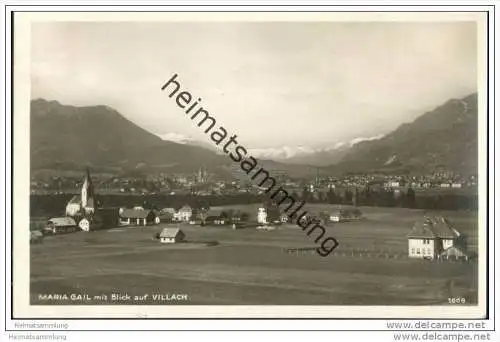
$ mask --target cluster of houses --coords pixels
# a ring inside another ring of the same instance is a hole
[[[56,234],[80,231],[89,231],[104,226],[112,227],[121,226],[144,226],[175,222],[204,225],[233,225],[233,228],[240,223],[256,220],[260,227],[267,227],[278,224],[286,223],[291,220],[288,215],[280,212],[279,207],[270,205],[264,205],[258,208],[254,219],[247,213],[237,210],[195,209],[187,204],[178,209],[169,207],[159,210],[140,207],[129,208],[96,208],[95,196],[89,172],[87,169],[80,195],[73,196],[66,205],[66,216],[50,218],[47,222],[43,233]],[[431,259],[468,258],[465,248],[465,241],[462,235],[443,217],[426,217],[415,223],[408,236],[408,254],[409,258]],[[363,215],[357,207],[345,208],[340,207],[329,213],[324,212],[315,216],[322,220],[336,223],[363,219]],[[185,241],[185,234],[178,228],[164,228],[156,237],[163,243],[176,243]],[[31,233],[30,241],[36,242],[40,240],[40,236],[35,233]]]
[[[236,210],[232,210],[224,211],[220,209],[215,209],[197,210],[188,205],[185,205],[177,210],[174,208],[165,208],[160,210],[152,209],[145,209],[141,207],[135,207],[131,209],[120,208],[119,213],[120,220],[119,224],[123,226],[142,226],[153,225],[163,223],[185,223],[203,225],[236,225],[241,223],[253,221],[252,216],[245,212]],[[256,221],[259,225],[278,224],[283,224],[292,221],[287,213],[280,213],[278,208],[267,206],[257,208]],[[324,213],[315,216],[331,222],[343,222],[359,220],[363,218],[361,211],[355,207],[353,208],[338,208],[329,213]]]
[[[359,220],[363,218],[363,214],[358,208],[354,207],[355,208],[337,208],[330,212],[323,212],[316,215],[308,215],[314,217],[327,222],[342,222],[355,221]],[[287,213],[279,213],[275,209],[267,207],[259,207],[257,214],[257,222],[260,224],[275,224],[286,223],[292,220]]]
[[[232,210],[226,211],[219,209],[195,209],[188,205],[185,205],[177,210],[171,207],[160,209],[162,210],[150,209],[145,209],[142,207],[135,207],[132,209],[121,208],[119,211],[120,225],[152,225],[162,223],[184,223],[204,225],[224,225],[235,224],[249,220],[249,216],[246,212]]]
[[[185,205],[176,211],[174,208],[165,208],[161,210],[151,209],[145,209],[142,207],[134,207],[133,209],[121,208],[119,210],[119,224],[123,226],[132,225],[141,226],[152,225],[161,223],[182,222],[191,222],[193,217],[193,211],[192,207],[188,205]]]

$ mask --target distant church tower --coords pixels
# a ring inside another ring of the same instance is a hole
[[[199,168],[197,176],[197,181],[200,183],[205,183],[207,180],[207,172],[205,166]]]
[[[91,180],[89,168],[87,167],[86,173],[82,187],[81,192],[81,204],[83,209],[87,214],[92,213],[95,211],[94,202],[94,190],[93,185]]]

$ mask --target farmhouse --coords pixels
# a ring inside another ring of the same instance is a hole
[[[266,208],[260,207],[262,208],[258,208],[257,217],[257,222],[261,224],[266,224],[267,222],[267,212]]]
[[[409,257],[414,258],[423,258],[434,259],[443,256],[465,254],[464,252],[460,251],[460,246],[457,245],[457,241],[460,236],[460,233],[452,227],[450,223],[443,217],[427,217],[422,220],[417,222],[407,236],[408,238]]]
[[[177,243],[185,240],[185,235],[181,229],[177,228],[164,228],[160,234],[159,236],[161,244],[162,243]]]
[[[212,225],[223,225],[228,224],[230,223],[230,219],[227,213],[221,210],[219,210],[211,209],[204,213],[204,219],[202,220],[203,224]]]
[[[157,219],[158,223],[169,223],[173,221],[174,219],[174,215],[176,214],[176,210],[174,208],[168,207],[160,210],[157,214]]]
[[[193,214],[193,211],[190,205],[185,205],[179,209],[174,215],[174,220],[178,221],[182,221],[186,222],[190,221],[191,218]]]
[[[123,225],[143,225],[143,226],[155,224],[157,223],[157,217],[153,211],[151,210],[127,209],[120,209],[120,224]]]
[[[334,211],[330,214],[330,221],[335,222],[343,222],[347,221],[358,220],[362,218],[362,214],[360,210],[356,208],[352,208],[354,209],[338,209]]]
[[[226,217],[214,216],[208,216],[204,219],[203,223],[207,225],[222,225],[229,224],[230,219]]]
[[[46,227],[44,228],[44,232],[51,234],[57,234],[74,232],[79,230],[75,220],[70,217],[56,217],[48,220]]]
[[[278,206],[271,204],[268,203],[258,208],[257,215],[257,222],[261,224],[274,223],[280,223],[280,210]]]

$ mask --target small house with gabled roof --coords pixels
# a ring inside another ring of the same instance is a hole
[[[75,232],[79,230],[76,222],[73,218],[69,217],[55,217],[48,220],[45,228],[44,229],[44,233],[55,234]]]
[[[121,209],[119,214],[120,218],[120,225],[142,225],[144,226],[158,223],[157,222],[156,217],[157,217],[153,210],[128,209]]]
[[[160,234],[159,237],[161,243],[176,243],[184,241],[185,237],[184,233],[181,229],[177,228],[164,228]]]

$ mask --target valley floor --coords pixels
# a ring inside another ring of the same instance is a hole
[[[314,241],[295,225],[284,225],[273,231],[258,231],[254,228],[233,230],[228,227],[181,226],[191,244],[165,245],[153,240],[153,235],[167,225],[123,228],[86,233],[82,232],[45,238],[43,244],[31,246],[30,292],[32,304],[68,304],[72,305],[115,304],[205,305],[209,304],[230,305],[448,305],[448,298],[463,297],[466,305],[476,305],[478,300],[477,261],[461,262],[440,262],[407,259],[407,235],[414,221],[423,215],[423,211],[392,208],[362,208],[366,217],[364,221],[343,223],[328,227],[328,234],[336,238],[341,245],[330,256],[322,257],[315,253],[285,253],[287,249],[315,246]],[[477,219],[474,212],[450,212],[446,214],[460,232],[467,233],[470,250],[477,251]],[[49,299],[42,297],[49,294],[87,294],[91,300],[69,299]],[[132,300],[111,300],[111,293],[129,294]],[[167,300],[171,294],[185,295],[185,300]],[[149,294],[148,298],[136,301],[132,298]],[[166,296],[153,299],[151,294],[162,294]],[[217,241],[218,245],[204,245],[210,241]]]

